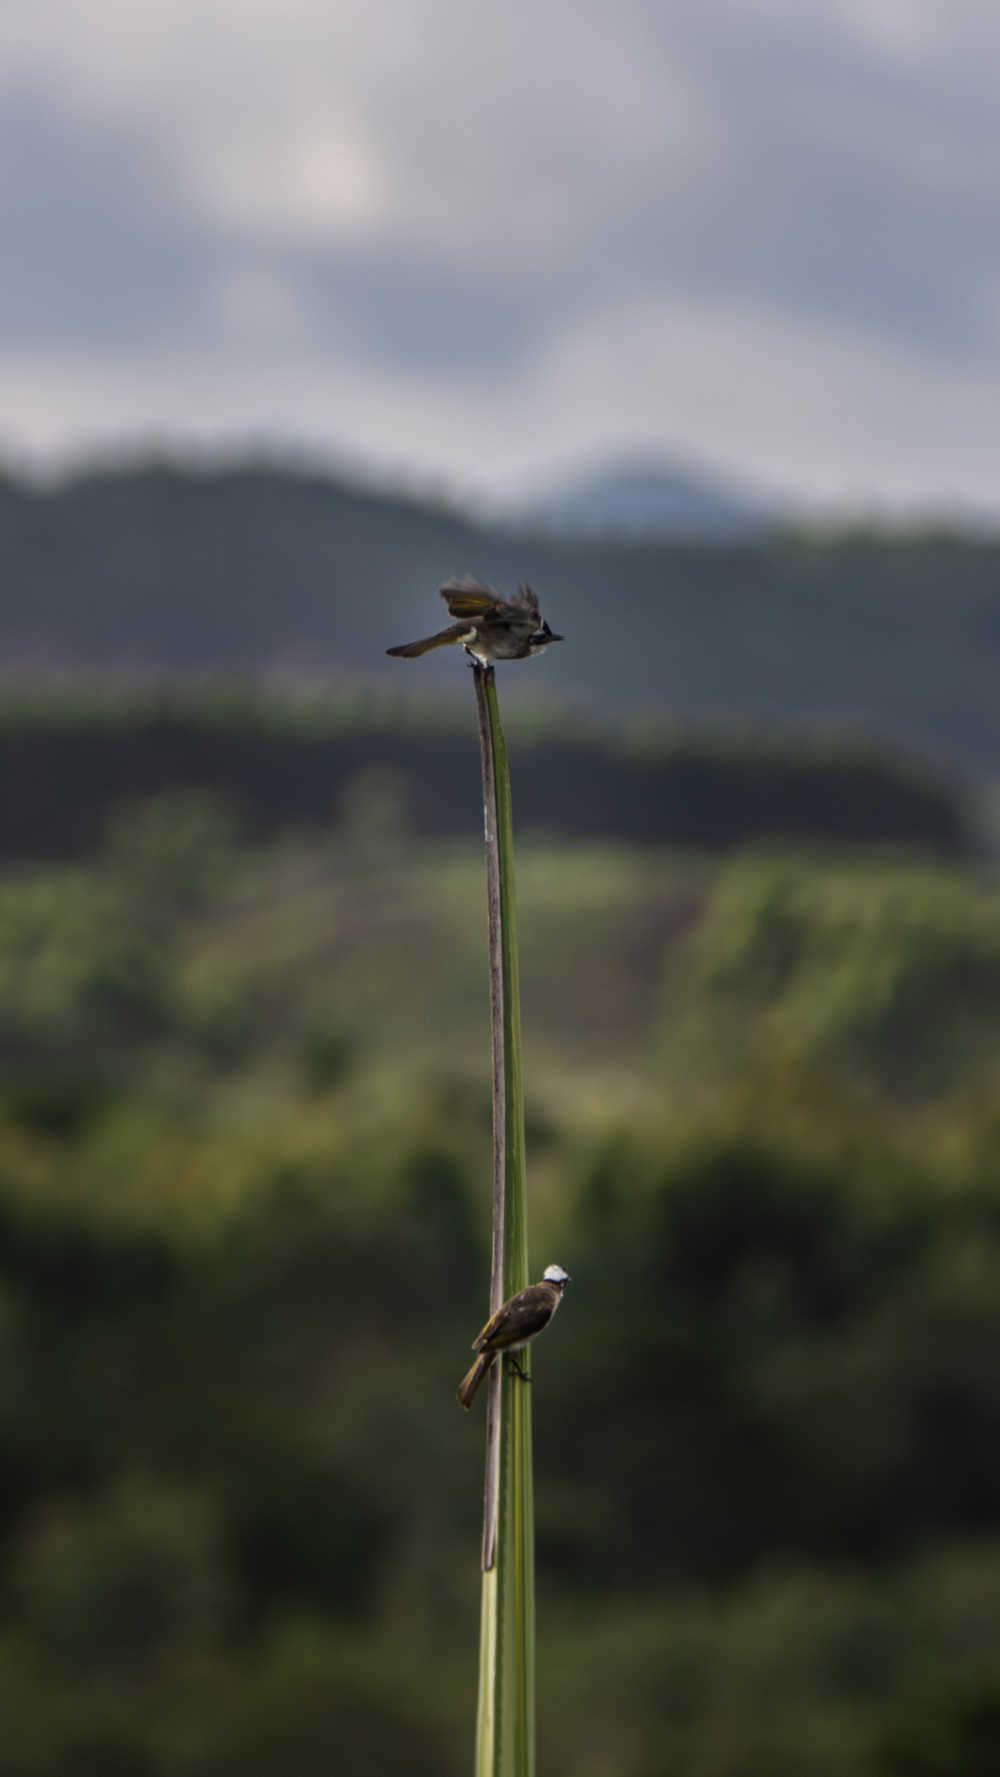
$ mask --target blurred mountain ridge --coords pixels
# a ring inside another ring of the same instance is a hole
[[[537,662],[505,671],[505,696],[547,699],[600,715],[628,712],[680,721],[863,732],[986,775],[1000,762],[1000,540],[942,529],[890,534],[864,527],[827,532],[790,530],[715,542],[555,535],[465,513],[441,499],[373,489],[320,471],[256,460],[205,467],[172,460],[80,470],[55,485],[40,487],[9,473],[0,479],[0,649],[9,671],[20,677],[51,671],[260,674],[278,670],[460,700],[465,691],[462,657],[450,649],[415,663],[386,659],[387,648],[438,628],[444,615],[435,590],[449,576],[469,572],[507,592],[526,579],[539,591],[543,611],[567,641]]]

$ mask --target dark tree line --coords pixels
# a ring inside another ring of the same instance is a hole
[[[206,694],[203,700],[122,702],[87,708],[72,699],[43,701],[20,712],[10,708],[0,728],[0,854],[55,857],[84,853],[97,843],[114,804],[181,786],[209,788],[225,797],[250,835],[262,836],[298,823],[323,827],[368,801],[421,835],[444,835],[470,830],[477,802],[477,759],[468,728],[446,716],[436,725],[318,711],[309,723],[247,700],[226,710]],[[882,750],[853,743],[676,738],[637,744],[566,728],[518,734],[514,786],[519,827],[575,837],[609,836],[646,843],[680,843],[723,849],[764,838],[908,845],[943,854],[959,854],[972,843],[968,806],[957,779],[916,767]]]

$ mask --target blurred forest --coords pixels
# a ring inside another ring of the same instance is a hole
[[[471,571],[509,593],[528,572],[553,626],[571,642],[504,683],[506,706],[538,697],[590,712],[663,715],[722,724],[757,722],[873,733],[979,775],[995,774],[1000,756],[1000,538],[943,531],[893,534],[862,528],[828,535],[791,531],[713,544],[528,535],[458,511],[444,499],[373,488],[308,466],[248,461],[213,466],[161,460],[90,466],[44,487],[0,471],[0,655],[14,675],[77,669],[182,674],[241,672],[362,683],[403,696],[419,685],[464,708],[452,659],[433,656],[414,667],[385,659],[385,649],[439,627],[441,609],[433,591],[445,577]]]
[[[0,1550],[0,1716],[10,1777],[328,1777],[329,1771],[450,1777],[470,1769],[477,1658],[482,1431],[453,1401],[488,1281],[489,1073],[478,753],[470,695],[461,720],[350,702],[259,705],[219,694],[90,698],[76,691],[10,702],[0,733],[6,815],[0,850]],[[508,723],[514,774],[533,1260],[566,1265],[573,1291],[535,1360],[541,1770],[586,1777],[979,1777],[995,1771],[1000,1721],[1000,889],[963,786],[853,744],[738,746],[548,729],[524,715]]]

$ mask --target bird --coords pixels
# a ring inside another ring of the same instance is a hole
[[[388,655],[405,658],[415,658],[442,646],[461,643],[474,661],[484,666],[495,660],[517,660],[539,655],[550,643],[564,640],[541,619],[537,594],[527,585],[521,585],[510,602],[471,576],[444,581],[439,590],[455,622],[447,628],[421,640],[388,649]]]
[[[479,1386],[499,1353],[508,1354],[522,1348],[546,1326],[555,1314],[571,1276],[559,1264],[549,1264],[540,1282],[530,1285],[508,1299],[487,1322],[472,1344],[478,1356],[458,1387],[457,1398],[460,1405],[468,1411]],[[524,1376],[513,1357],[511,1361],[519,1375]]]

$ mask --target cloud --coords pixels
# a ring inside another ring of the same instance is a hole
[[[103,381],[122,409],[155,425],[191,391],[190,428],[204,428],[206,404],[223,423],[293,431],[315,425],[310,387],[343,396],[328,418],[331,439],[360,423],[368,449],[377,416],[387,454],[406,436],[421,459],[462,472],[466,439],[485,434],[499,474],[505,437],[531,435],[570,450],[582,435],[659,437],[744,461],[757,438],[777,474],[826,487],[837,436],[882,478],[891,467],[894,429],[879,400],[914,415],[935,404],[968,419],[970,475],[989,451],[976,418],[997,342],[1000,247],[995,180],[1000,131],[992,87],[1000,24],[974,0],[754,0],[618,0],[554,0],[547,7],[417,0],[390,13],[350,0],[96,0],[9,0],[0,23],[0,220],[8,269],[0,288],[0,342],[24,395],[5,416],[15,439],[59,435],[52,365],[63,366],[67,434],[86,427],[86,389]],[[946,451],[909,441],[910,478],[942,475]],[[794,391],[810,389],[811,426]]]
[[[196,331],[199,296],[220,248],[178,199],[163,153],[134,123],[80,117],[45,86],[29,84],[0,97],[0,230],[5,243],[4,274],[0,282],[0,333],[7,344],[39,349],[72,346],[82,350],[115,351]]]

